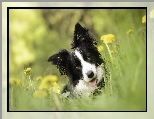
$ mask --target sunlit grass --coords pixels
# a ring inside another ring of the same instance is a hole
[[[113,111],[127,111],[138,110],[142,111],[146,110],[146,54],[145,49],[146,51],[145,39],[140,37],[139,35],[133,35],[129,36],[125,31],[125,35],[123,34],[121,38],[117,39],[116,36],[114,43],[110,43],[108,47],[106,47],[105,43],[100,44],[104,48],[100,51],[105,59],[108,71],[108,78],[106,78],[106,86],[102,90],[102,94],[95,97],[76,98],[72,98],[66,99],[61,96],[59,92],[60,92],[61,86],[60,89],[57,83],[58,78],[54,75],[44,76],[32,76],[31,71],[34,69],[28,68],[25,70],[20,72],[25,78],[14,79],[17,77],[10,77],[10,86],[9,90],[10,94],[9,101],[10,110],[26,110],[30,111],[35,110],[42,110],[46,111],[47,110],[51,111],[56,110],[63,110],[67,111],[67,110],[71,111],[75,110],[80,111],[88,110]],[[112,50],[112,54],[111,52],[110,48]],[[110,58],[112,55],[112,59]],[[119,39],[119,45],[118,41]]]
[[[80,98],[72,98],[74,97],[67,98],[63,98],[60,92],[62,89],[63,84],[66,80],[65,77],[59,76],[59,72],[51,68],[51,73],[46,73],[50,65],[46,68],[47,70],[40,74],[39,69],[35,69],[35,65],[40,65],[39,63],[35,63],[33,67],[27,67],[23,70],[17,69],[15,74],[10,73],[9,82],[9,98],[8,96],[9,104],[9,110],[12,111],[145,111],[146,109],[146,35],[145,37],[146,31],[145,25],[146,21],[146,16],[143,16],[140,20],[143,26],[141,26],[138,28],[134,27],[130,28],[127,21],[124,26],[120,26],[118,30],[117,28],[114,33],[102,34],[98,39],[99,43],[97,48],[104,58],[107,71],[105,75],[105,86],[102,90],[102,94],[95,96],[86,97]],[[24,55],[24,51],[18,49],[16,50]],[[54,41],[58,43],[57,44],[61,44],[61,41]],[[133,21],[129,21],[131,25],[132,27]],[[21,59],[18,57],[21,63],[23,56]],[[54,46],[56,49],[56,45]],[[43,66],[39,66],[43,68]]]

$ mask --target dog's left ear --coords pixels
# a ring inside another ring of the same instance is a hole
[[[67,50],[63,49],[64,50],[58,51],[60,52],[49,57],[48,62],[50,62],[54,65],[56,65],[59,70],[59,71],[61,74],[62,75],[68,75],[69,69],[69,52]]]
[[[96,45],[95,39],[89,34],[88,29],[87,29],[83,27],[78,23],[75,25],[74,36],[74,38],[71,44],[72,45],[72,49],[73,49],[80,46],[81,45]]]

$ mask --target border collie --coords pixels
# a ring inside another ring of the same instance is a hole
[[[98,89],[102,87],[103,87],[104,80],[103,75],[104,75],[104,71],[102,67],[101,66],[104,62],[102,58],[101,59],[101,55],[98,51],[96,45],[98,44],[97,43],[93,37],[89,34],[88,29],[82,27],[78,22],[75,26],[74,36],[73,41],[71,44],[72,48],[71,46],[72,51],[70,52],[69,52],[65,49],[58,51],[60,52],[49,57],[48,62],[51,62],[52,64],[57,66],[61,75],[67,75],[69,79],[69,83],[65,86],[64,87],[62,91],[62,95],[67,96],[71,94],[74,96],[80,96],[84,95],[89,96],[95,92]]]

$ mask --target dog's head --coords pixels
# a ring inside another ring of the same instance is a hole
[[[64,49],[60,51],[60,52],[49,57],[48,61],[51,62],[52,62],[53,65],[56,65],[62,75],[67,75],[69,78],[71,84],[72,84],[74,88],[73,90],[79,91],[82,90],[86,91],[86,89],[89,90],[93,91],[97,86],[99,82],[101,82],[103,79],[103,71],[101,67],[99,67],[103,62],[101,56],[96,47],[97,44],[95,40],[89,33],[87,29],[82,27],[78,22],[75,26],[74,37],[71,45],[72,47],[72,51],[70,52]]]

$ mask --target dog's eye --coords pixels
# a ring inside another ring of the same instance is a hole
[[[76,69],[80,69],[80,66],[76,66]]]
[[[76,69],[80,69],[81,67],[81,65],[80,64],[76,64],[75,68],[76,66]]]
[[[83,56],[83,59],[86,61],[90,61],[91,59],[91,57],[89,56]]]
[[[75,63],[75,67],[76,69],[80,69],[81,68],[81,64],[80,61],[76,60]]]
[[[89,56],[87,56],[87,61],[90,61],[91,59],[91,57]]]

